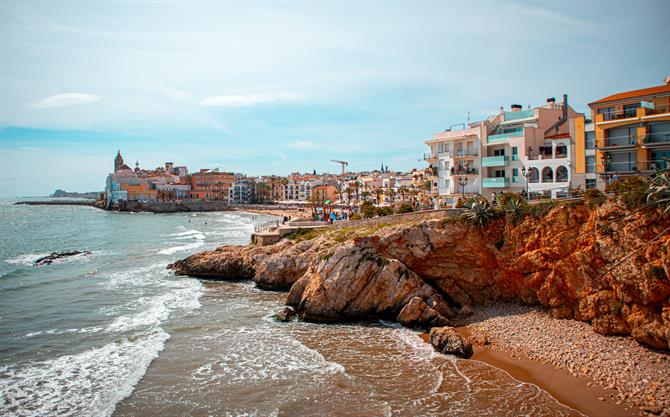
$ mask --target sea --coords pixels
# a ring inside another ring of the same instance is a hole
[[[85,206],[42,206],[14,205],[15,200],[0,200],[0,416],[457,416],[578,416],[582,414],[560,403],[535,385],[518,381],[504,371],[483,363],[435,353],[418,332],[381,320],[345,324],[279,323],[271,316],[282,309],[287,293],[259,290],[249,281],[223,282],[176,276],[166,268],[171,261],[225,244],[247,244],[255,226],[276,218],[270,216],[239,212],[152,214],[108,212]],[[68,250],[91,251],[89,255],[72,256],[41,267],[33,263],[42,256]]]

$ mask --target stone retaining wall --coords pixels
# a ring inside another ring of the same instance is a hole
[[[423,211],[379,217],[367,219],[343,221],[335,222],[331,227],[335,228],[354,227],[375,226],[383,224],[387,225],[390,224],[395,225],[410,221],[419,221],[450,216],[460,215],[465,210],[461,209],[440,209],[438,210],[427,210]]]

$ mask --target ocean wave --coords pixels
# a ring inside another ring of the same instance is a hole
[[[168,234],[167,236],[185,236],[202,234],[202,232],[198,230],[194,229],[187,229],[186,231]],[[180,226],[176,227],[181,230],[186,228],[185,227],[180,225]]]
[[[171,247],[159,250],[157,253],[163,255],[171,255],[178,252],[183,251],[195,249],[205,244],[203,240],[198,240],[198,241],[191,243],[183,245]]]
[[[6,263],[14,265],[33,266],[35,261],[43,257],[50,255],[50,253],[38,253],[36,254],[25,254],[19,255],[13,258],[7,259],[5,261]]]
[[[0,367],[3,377],[0,381],[0,390],[3,394],[0,398],[0,415],[10,415],[19,417],[55,415],[62,416],[111,416],[118,402],[129,396],[146,371],[152,360],[158,356],[169,336],[164,330],[158,328],[149,333],[111,343],[99,348],[89,350],[73,355],[67,355],[46,361]]]
[[[132,302],[133,306],[137,305],[142,307],[134,312],[116,317],[112,323],[107,326],[106,332],[123,332],[144,327],[156,326],[168,319],[171,311],[178,309],[185,311],[190,311],[199,309],[201,305],[199,300],[202,294],[202,284],[194,279],[186,279],[175,282],[175,287],[168,292],[159,296],[153,297],[142,297]]]
[[[64,330],[53,329],[42,331],[29,332],[23,337],[28,338],[43,335],[57,335],[77,333],[81,334],[90,333],[94,333],[103,330],[103,327],[93,326],[91,327],[66,329]]]

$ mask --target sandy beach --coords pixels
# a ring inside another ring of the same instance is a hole
[[[304,217],[308,217],[309,213],[307,209],[294,208],[288,207],[269,207],[260,206],[256,208],[252,206],[244,206],[240,207],[235,207],[235,211],[242,211],[250,213],[259,214],[269,215],[281,217],[289,217],[293,219]]]
[[[670,416],[670,358],[668,354],[651,350],[626,337],[604,336],[594,332],[589,324],[572,320],[554,319],[540,309],[512,304],[506,304],[481,308],[458,329],[463,333],[472,335],[481,342],[475,345],[475,354],[472,359],[488,363],[505,370],[519,380],[535,384],[548,392],[559,401],[588,415],[626,416],[631,415],[653,415]]]

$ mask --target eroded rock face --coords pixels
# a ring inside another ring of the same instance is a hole
[[[396,317],[403,307],[414,297],[419,297],[424,300],[431,300],[433,309],[443,315],[453,314],[448,305],[434,289],[398,260],[383,258],[367,248],[350,243],[335,250],[332,256],[322,262],[316,268],[309,270],[292,288],[287,302],[297,307],[298,314],[305,320],[320,321],[328,321],[355,320],[370,317]]]
[[[430,330],[430,344],[438,351],[445,354],[450,354],[462,358],[470,358],[473,354],[472,344],[459,334],[456,331],[453,327],[435,327]]]

